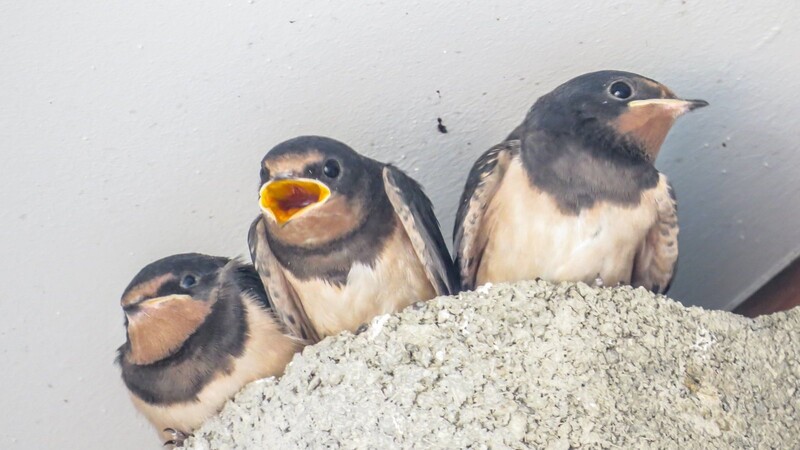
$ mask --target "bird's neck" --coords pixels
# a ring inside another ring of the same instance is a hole
[[[131,344],[130,340],[119,349],[118,361],[122,368],[123,380],[131,391],[138,397],[151,404],[166,404],[192,400],[219,371],[229,370],[234,358],[242,355],[247,332],[247,324],[245,307],[234,286],[220,288],[219,296],[205,320],[183,343],[178,350],[163,359],[147,364],[135,364],[130,358]]]
[[[599,202],[607,202],[632,207],[639,204],[642,191],[654,187],[658,181],[658,172],[641,149],[635,143],[616,137],[612,131],[597,126],[563,133],[558,133],[542,130],[526,130],[522,143],[522,160],[531,183],[552,196],[564,212],[577,215],[581,210],[592,207]]]
[[[378,191],[368,200],[364,202],[363,220],[355,227],[333,240],[313,245],[298,245],[286,240],[272,228],[268,228],[266,238],[273,253],[282,266],[298,279],[305,280],[313,278],[322,278],[331,284],[341,285],[345,284],[352,265],[358,263],[369,266],[373,265],[383,249],[382,244],[399,224],[389,201],[383,191]],[[382,189],[382,185],[375,188]]]

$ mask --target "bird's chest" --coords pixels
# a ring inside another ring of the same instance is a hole
[[[345,284],[335,284],[319,278],[300,280],[288,273],[289,280],[295,289],[312,324],[322,336],[336,334],[344,330],[354,331],[362,324],[370,321],[374,316],[395,312],[416,301],[429,299],[435,297],[435,292],[405,232],[398,226],[393,234],[387,238],[382,250],[372,266],[355,262],[349,270]]]
[[[249,382],[271,376],[279,376],[300,346],[295,340],[283,335],[275,320],[258,307],[248,302],[246,306],[248,319],[249,337],[243,353],[239,358],[231,358],[230,368],[219,367],[215,375],[203,386],[197,392],[194,398],[185,401],[166,404],[151,404],[131,393],[131,397],[134,404],[156,428],[163,442],[171,437],[163,429],[171,428],[188,433],[196,429],[209,417],[221,409],[225,402]],[[190,370],[176,369],[163,377],[193,377]]]
[[[647,232],[656,220],[655,206],[648,195],[643,195],[640,204],[635,206],[623,206],[600,200],[590,208],[582,209],[577,215],[561,211],[551,195],[536,189],[530,185],[519,163],[511,163],[502,183],[487,210],[485,234],[489,238],[478,272],[478,284],[490,281],[513,281],[538,278],[554,281],[582,281],[592,283],[599,277],[605,285],[629,282],[636,252],[644,240]]]

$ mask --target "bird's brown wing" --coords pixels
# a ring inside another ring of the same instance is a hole
[[[455,263],[461,279],[461,288],[467,290],[475,288],[476,277],[486,243],[485,236],[481,236],[481,228],[486,209],[496,192],[513,157],[520,152],[520,140],[511,140],[495,146],[490,149],[479,158],[473,166],[469,174],[458,208],[454,229],[454,243]]]
[[[435,290],[437,295],[447,295],[456,293],[459,285],[456,271],[447,248],[431,203],[419,184],[400,170],[390,165],[383,167],[383,178],[385,191],[411,242],[417,256],[421,262],[428,278]]]
[[[654,292],[663,294],[667,292],[671,284],[677,264],[678,256],[678,236],[679,230],[677,214],[677,202],[672,187],[663,173],[656,188],[655,198],[657,209],[657,220],[650,230],[635,257],[631,282],[632,286],[642,286]]]
[[[253,263],[266,289],[279,317],[292,334],[310,343],[315,343],[319,341],[319,337],[308,317],[299,298],[291,285],[286,278],[282,268],[270,248],[267,239],[263,217],[259,216],[251,225],[248,236],[248,244]]]

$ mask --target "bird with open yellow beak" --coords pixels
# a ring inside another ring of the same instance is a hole
[[[297,336],[312,342],[344,330],[353,331],[377,315],[395,312],[414,302],[452,293],[458,286],[457,275],[429,200],[418,183],[396,167],[362,156],[343,143],[325,137],[303,136],[282,143],[270,150],[262,160],[259,202],[261,213],[251,226],[248,241],[253,262],[283,320]]]
[[[708,105],[706,101],[680,99],[667,87],[651,79],[633,73],[617,71],[601,71],[582,75],[563,84],[537,100],[522,123],[505,140],[482,155],[471,169],[458,209],[454,233],[454,253],[463,288],[470,289],[488,282],[506,282],[539,278],[552,281],[579,281],[602,285],[632,284],[660,293],[666,292],[673,277],[678,255],[676,200],[666,176],[653,167],[660,148],[676,119],[687,112]]]

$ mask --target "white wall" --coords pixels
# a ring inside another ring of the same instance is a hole
[[[667,141],[658,166],[673,178],[680,199],[681,261],[673,296],[688,303],[724,309],[740,300],[800,250],[800,106],[800,3],[793,0],[746,2],[684,0],[580,2],[574,1],[267,1],[52,1],[0,3],[0,140],[2,144],[0,330],[2,420],[0,424],[0,448],[159,448],[148,426],[134,414],[112,362],[115,348],[124,340],[118,297],[140,266],[167,254],[194,250],[223,255],[245,254],[246,227],[257,211],[258,162],[266,150],[283,139],[311,133],[333,136],[373,157],[398,163],[426,186],[449,238],[455,209],[468,168],[477,156],[512,130],[535,98],[574,75],[603,68],[632,70],[660,80],[684,96],[709,100],[712,106],[682,119]],[[450,134],[437,133],[436,117],[442,117]]]

